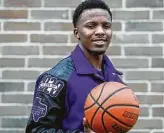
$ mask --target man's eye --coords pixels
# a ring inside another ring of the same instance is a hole
[[[90,28],[94,28],[94,24],[90,24],[86,25],[86,27]]]
[[[88,28],[93,28],[93,25],[87,25]]]
[[[111,24],[106,24],[105,23],[104,28],[109,29],[107,28],[111,28]]]
[[[105,23],[104,28],[109,29],[107,28],[111,28],[111,24],[106,24]]]

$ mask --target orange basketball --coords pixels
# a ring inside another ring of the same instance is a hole
[[[85,117],[90,128],[97,133],[125,133],[129,131],[135,124],[138,118],[140,110],[139,107],[139,102],[136,96],[132,90],[125,85],[117,82],[105,82],[95,87],[89,94],[87,98],[85,103],[84,108]]]

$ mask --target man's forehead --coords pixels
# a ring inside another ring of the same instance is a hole
[[[107,10],[94,8],[95,9],[90,9],[84,10],[82,14],[80,15],[79,20],[80,21],[85,21],[92,18],[99,17],[105,18],[110,21],[111,21],[111,17],[108,11]]]

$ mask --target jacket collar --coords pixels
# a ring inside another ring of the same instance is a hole
[[[76,72],[79,74],[92,74],[96,73],[96,69],[92,67],[92,66],[85,56],[83,52],[79,46],[78,44],[72,53],[71,52],[71,57],[75,66]],[[114,72],[116,71],[114,67],[111,62],[105,54],[103,58],[104,65],[104,69],[108,69],[108,72],[110,68],[110,72]]]

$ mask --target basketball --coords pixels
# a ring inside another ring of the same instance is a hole
[[[135,124],[137,121],[139,114],[140,111],[139,106],[139,102],[136,96],[132,90],[130,88],[123,84],[116,82],[106,82],[97,86],[91,90],[86,99],[84,107],[84,114],[88,125],[94,132],[99,133],[125,133],[129,131]]]

